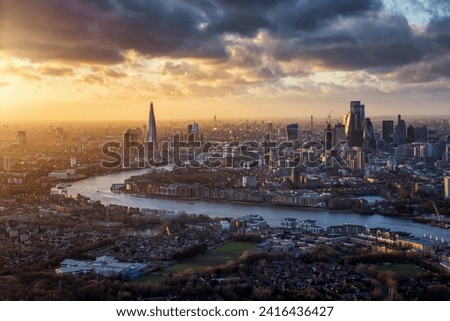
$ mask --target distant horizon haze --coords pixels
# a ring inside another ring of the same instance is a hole
[[[206,118],[231,119],[237,118],[262,119],[326,117],[331,113],[331,120],[341,119],[348,110],[350,100],[362,100],[368,117],[383,115],[448,115],[450,108],[450,49],[448,41],[450,26],[450,6],[447,0],[365,0],[322,0],[226,1],[211,0],[197,1],[118,1],[106,0],[24,1],[0,0],[0,120],[69,120],[73,121],[147,119],[150,100],[154,102],[157,120]]]

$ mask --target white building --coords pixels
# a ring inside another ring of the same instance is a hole
[[[69,259],[66,259],[60,263],[60,267],[54,271],[59,274],[70,274],[74,275],[87,274],[93,272],[99,275],[107,277],[114,276],[122,276],[131,278],[139,276],[141,272],[147,268],[147,264],[138,263],[120,262],[112,257],[106,256],[102,256],[93,261],[81,261]]]
[[[256,188],[257,186],[257,181],[256,177],[248,176],[243,176],[242,179],[242,186],[248,188]]]
[[[76,169],[69,169],[65,170],[56,170],[50,173],[49,173],[48,177],[51,178],[61,180],[66,180],[71,179],[76,177],[77,173]]]
[[[220,223],[222,231],[224,231],[229,232],[231,227],[230,222],[229,222],[225,220],[221,220]]]
[[[286,229],[294,229],[296,228],[298,223],[296,218],[286,218],[280,221],[282,222],[280,223],[281,227],[285,228]]]

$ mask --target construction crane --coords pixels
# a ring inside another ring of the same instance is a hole
[[[440,223],[442,222],[442,218],[436,205],[434,201],[432,201],[432,204],[434,208],[436,214],[439,222]]]
[[[438,224],[440,227],[448,229],[449,227],[449,225],[447,221],[443,220],[437,207],[434,201],[432,201],[432,204],[434,208],[436,215],[438,219]]]

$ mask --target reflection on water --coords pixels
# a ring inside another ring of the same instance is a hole
[[[104,205],[113,204],[144,208],[184,211],[191,214],[206,214],[212,217],[237,217],[249,214],[261,214],[271,226],[278,226],[282,218],[291,217],[299,220],[312,219],[317,220],[322,227],[347,223],[365,225],[369,227],[379,227],[388,228],[394,231],[403,231],[410,232],[418,236],[426,234],[441,238],[450,239],[450,230],[434,227],[413,222],[409,220],[387,217],[379,215],[363,215],[354,213],[331,211],[320,209],[310,209],[263,205],[210,201],[181,201],[174,199],[165,199],[136,197],[124,194],[111,193],[110,188],[113,183],[121,183],[132,175],[140,175],[148,171],[141,169],[103,176],[97,176],[73,183],[67,189],[69,195],[81,194],[95,200],[100,200]]]

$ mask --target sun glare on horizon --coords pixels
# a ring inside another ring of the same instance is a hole
[[[150,101],[156,101],[159,119],[210,118],[219,113],[224,118],[301,117],[310,114],[325,115],[332,109],[337,113],[344,113],[350,100],[365,100],[373,115],[389,114],[394,106],[404,113],[421,114],[426,106],[427,113],[448,114],[450,97],[449,70],[441,67],[450,64],[450,52],[445,44],[450,13],[447,4],[432,7],[429,1],[407,2],[400,5],[390,1],[374,0],[349,4],[332,1],[320,3],[291,0],[289,7],[277,1],[257,4],[230,4],[221,8],[221,15],[207,6],[179,1],[171,7],[164,1],[131,5],[133,0],[120,5],[112,1],[102,3],[72,0],[61,3],[50,1],[34,5],[34,1],[18,1],[2,0],[0,18],[0,117],[4,120],[102,120],[141,119]],[[138,11],[150,15],[159,11],[152,19],[138,19]],[[238,11],[248,12],[247,23],[243,23]]]

